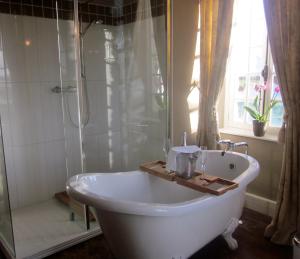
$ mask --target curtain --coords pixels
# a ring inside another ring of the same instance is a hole
[[[271,238],[271,241],[278,244],[291,244],[292,237],[295,233],[300,231],[300,155],[300,122],[299,118],[300,110],[300,29],[299,31],[300,17],[299,13],[300,7],[300,0],[264,0],[264,6],[268,32],[275,69],[279,80],[286,116],[285,143],[283,157],[283,161],[275,214],[271,223],[266,229],[265,236]]]
[[[200,13],[201,17],[200,40],[200,88],[199,111],[198,133],[197,136],[199,145],[206,145],[210,149],[216,149],[217,145],[215,141],[219,140],[219,135],[216,112],[216,102],[224,79],[229,48],[232,21],[233,5],[233,0],[200,0]]]

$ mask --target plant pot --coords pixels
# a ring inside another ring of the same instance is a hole
[[[265,122],[261,122],[257,120],[253,120],[253,130],[254,136],[261,137],[265,135]]]

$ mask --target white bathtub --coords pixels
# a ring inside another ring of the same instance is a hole
[[[187,258],[222,233],[229,246],[233,249],[237,248],[237,242],[231,235],[237,226],[244,205],[245,187],[259,174],[259,163],[251,157],[237,153],[226,153],[223,157],[219,151],[208,151],[207,173],[239,182],[239,187],[220,196],[215,196],[198,192],[169,181],[138,171],[115,173],[97,173],[83,174],[72,177],[67,184],[67,190],[70,196],[83,203],[92,206],[96,209],[97,216],[106,238],[117,259],[168,259]]]

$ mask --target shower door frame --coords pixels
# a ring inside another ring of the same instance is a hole
[[[0,238],[0,248],[2,250],[6,257],[10,258],[14,258],[16,257],[15,240],[13,228],[11,204],[10,203],[10,199],[8,181],[7,177],[6,162],[4,150],[3,133],[2,127],[2,123],[1,116],[0,117],[0,137],[1,147],[0,147],[2,150],[4,167],[5,173],[4,172],[6,185],[7,190],[8,206],[10,220],[12,235],[12,246],[10,249],[9,245],[6,244],[5,240],[1,240]]]

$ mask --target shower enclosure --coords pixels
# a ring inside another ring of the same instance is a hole
[[[163,0],[73,0],[40,0],[6,1],[0,0],[0,111],[2,122],[3,144],[1,137],[0,146],[0,245],[11,258],[41,258],[101,233],[99,226],[95,220],[93,214],[84,204],[79,204],[69,198],[65,192],[65,183],[68,178],[81,172],[97,172],[126,171],[136,169],[141,162],[157,159],[164,159],[168,135],[168,89],[166,81],[167,45],[167,3]]]

